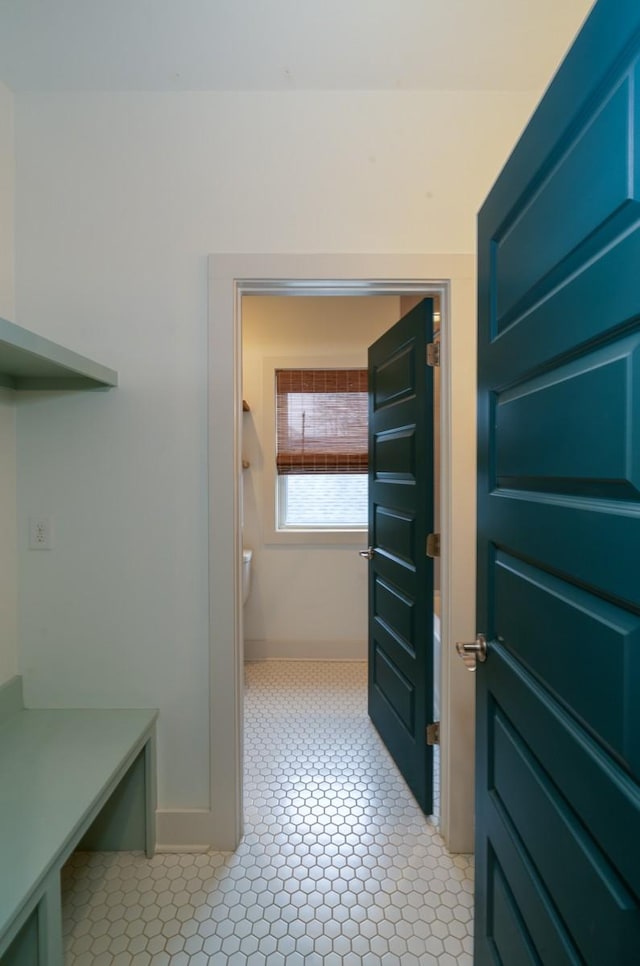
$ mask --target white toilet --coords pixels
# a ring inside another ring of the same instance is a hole
[[[243,603],[246,603],[250,591],[251,571],[251,563],[253,553],[251,549],[245,548],[243,549],[242,572],[242,581]]]

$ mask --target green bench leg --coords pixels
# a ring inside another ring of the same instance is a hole
[[[76,848],[81,851],[145,851],[150,858],[155,852],[155,752],[153,739],[149,739],[116,788]]]
[[[31,966],[38,963],[39,959],[38,955],[39,947],[38,909],[35,910],[20,929],[6,951],[0,957],[1,966]]]
[[[58,870],[53,870],[44,882],[42,897],[1,958],[2,966],[63,966],[62,910],[61,905],[60,876]]]
[[[60,876],[59,870],[53,870],[48,876],[45,894],[38,907],[39,957],[39,966],[63,966],[63,958],[62,915]]]
[[[145,776],[145,804],[146,820],[145,851],[148,858],[152,858],[155,854],[156,840],[157,781],[156,772],[156,756],[155,733],[147,741],[144,750]]]

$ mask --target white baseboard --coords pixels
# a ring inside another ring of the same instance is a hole
[[[289,660],[304,661],[367,661],[367,640],[317,641],[302,642],[295,640],[276,641],[266,640],[245,640],[244,645],[245,661]]]
[[[207,853],[213,851],[209,845],[203,844],[166,844],[158,843],[155,850],[156,854],[198,854]]]
[[[213,834],[213,816],[211,811],[207,809],[195,809],[167,810],[159,809],[156,813],[156,852],[205,852],[215,849],[215,838]]]

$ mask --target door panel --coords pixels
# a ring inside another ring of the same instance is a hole
[[[640,450],[640,426],[626,418],[627,411],[640,403],[640,337],[636,335],[582,355],[578,359],[495,395],[496,478],[499,486],[602,497],[640,499],[640,468],[636,457]],[[598,403],[607,399],[606,412]]]
[[[492,919],[495,947],[502,961],[520,963],[524,966],[538,962],[533,945],[521,921],[515,901],[497,860],[492,856],[489,885],[491,897]]]
[[[483,672],[497,708],[512,722],[517,722],[522,738],[563,798],[568,801],[583,826],[635,894],[640,890],[640,850],[637,838],[628,833],[637,824],[638,790],[621,765],[611,759],[558,702],[550,701],[545,690],[502,645],[496,642],[492,648],[491,658]],[[606,795],[607,811],[603,810],[601,804]]]
[[[426,346],[432,337],[432,300],[423,300],[369,349],[369,545],[375,550],[369,568],[369,714],[421,807],[429,813],[432,809],[432,749],[425,743],[425,728],[433,719],[433,561],[425,556],[426,536],[433,527],[433,372],[426,364]]]
[[[380,434],[374,441],[374,457],[376,464],[376,477],[380,480],[385,478],[415,482],[417,469],[416,464],[416,445],[415,428],[404,428]]]
[[[496,622],[509,649],[562,704],[638,777],[640,762],[633,758],[639,751],[635,739],[640,731],[640,704],[637,699],[640,689],[640,617],[538,569],[498,551],[495,564],[495,608]],[[521,613],[537,614],[535,625],[521,626]],[[618,694],[618,700],[614,706],[602,700],[602,694]]]
[[[522,962],[624,964],[640,961],[640,583],[637,559],[640,542],[640,220],[640,109],[636,83],[640,66],[640,7],[626,0],[599,0],[479,215],[479,265],[478,628],[489,640],[487,661],[477,669],[476,962],[518,966]]]
[[[543,169],[530,189],[531,197],[522,200],[495,238],[496,333],[503,331],[519,302],[530,300],[535,286],[595,230],[631,201],[629,216],[637,206],[637,201],[629,196],[629,105],[631,94],[629,78],[625,78],[593,116],[588,115],[582,129],[576,134],[572,133],[556,147],[556,155],[564,152],[556,164],[550,159],[549,174]],[[574,211],[574,217],[558,223],[556,231],[541,248],[538,243],[560,206]],[[590,191],[589,204],[580,204],[586,191]],[[524,262],[521,257],[524,250],[529,254]]]
[[[553,896],[561,918],[575,941],[577,948],[586,951],[596,961],[606,962],[605,954],[611,943],[610,931],[621,938],[628,924],[630,934],[638,939],[635,904],[632,896],[592,839],[575,820],[575,816],[510,722],[498,711],[494,716],[492,794],[503,810],[503,818],[521,841],[526,840],[527,853],[547,893]],[[561,843],[561,856],[548,848],[549,841]]]
[[[373,610],[376,615],[380,631],[390,634],[397,644],[406,649],[411,657],[415,657],[415,603],[399,590],[378,577],[374,583],[374,593]]]
[[[497,810],[492,809],[486,816],[486,827],[488,834],[481,852],[476,853],[476,861],[481,860],[486,872],[487,933],[490,937],[490,959],[482,959],[477,953],[474,961],[520,965],[517,955],[522,947],[531,952],[531,957],[537,966],[569,966],[582,966],[583,962],[552,903],[541,885],[535,868],[526,851]],[[501,884],[512,900],[509,908],[495,900]],[[502,936],[515,932],[519,934],[518,941],[511,934],[507,943]],[[501,917],[508,911],[507,924]],[[527,909],[525,921],[521,909]]]
[[[482,700],[490,693],[493,708],[482,708],[491,725],[491,762],[487,783],[482,838],[478,837],[477,868],[486,871],[486,881],[476,883],[487,906],[487,919],[481,921],[486,931],[478,962],[495,962],[491,899],[491,854],[497,858],[517,904],[525,934],[531,937],[543,965],[559,962],[628,964],[637,961],[639,942],[637,896],[640,883],[637,840],[632,843],[629,831],[637,826],[638,802],[637,786],[562,709],[499,643],[494,643],[486,669],[487,681]],[[519,960],[501,960],[506,964],[518,964]],[[616,822],[632,823],[613,827]]]

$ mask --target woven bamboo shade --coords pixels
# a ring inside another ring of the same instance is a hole
[[[323,474],[366,473],[368,465],[368,402],[366,369],[276,369],[276,461],[278,474]]]

